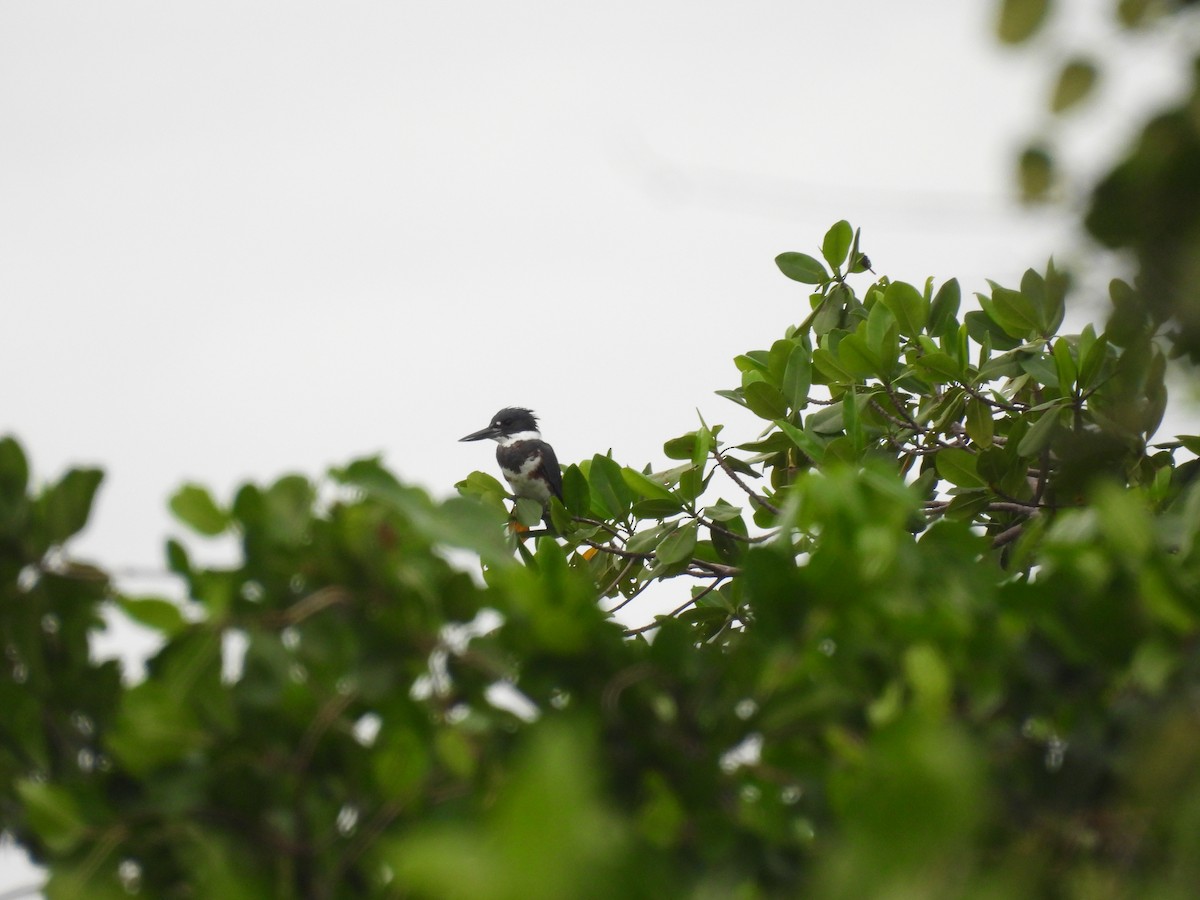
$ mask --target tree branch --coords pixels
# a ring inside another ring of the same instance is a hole
[[[752,502],[757,504],[762,508],[775,515],[780,514],[780,509],[758,494],[745,483],[729,465],[717,447],[712,447],[712,454],[720,466],[731,479],[750,497]]]

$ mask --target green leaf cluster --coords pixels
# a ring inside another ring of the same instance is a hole
[[[1149,446],[1166,400],[1164,355],[1153,340],[1110,328],[1060,334],[1069,281],[1053,264],[966,301],[957,282],[910,284],[871,274],[856,229],[837,222],[811,256],[783,254],[778,268],[804,288],[782,337],[734,358],[737,384],[720,393],[761,421],[760,434],[737,443],[715,422],[664,441],[662,466],[627,466],[608,451],[564,466],[562,502],[513,504],[495,477],[472,472],[445,501],[401,481],[376,458],[354,460],[316,480],[295,473],[222,496],[185,484],[168,503],[190,536],[167,541],[166,559],[187,600],[124,595],[100,569],[71,561],[63,545],[87,520],[99,475],[82,469],[39,489],[15,440],[0,441],[0,618],[7,668],[0,669],[3,828],[48,868],[47,896],[395,897],[1190,896],[1200,876],[1193,845],[1200,800],[1200,733],[1192,699],[1200,680],[1200,436]],[[143,678],[123,683],[113,663],[93,663],[88,642],[106,607],[133,618],[161,639]],[[650,587],[683,601],[673,612],[621,626]],[[227,565],[204,565],[194,545],[220,535],[241,549]]]

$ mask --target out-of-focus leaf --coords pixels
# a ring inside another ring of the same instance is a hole
[[[29,473],[28,462],[20,445],[15,439],[6,436],[0,440],[0,503],[11,503],[24,496],[27,489]]]
[[[170,498],[169,508],[178,519],[202,535],[215,536],[224,532],[229,525],[229,515],[217,505],[207,490],[202,486],[194,484],[187,484],[182,487]]]
[[[131,597],[122,595],[117,598],[117,604],[124,613],[136,622],[162,633],[169,637],[174,635],[186,628],[187,622],[179,606],[175,603],[164,599],[149,597]]]
[[[520,497],[515,501],[513,514],[518,523],[527,527],[534,527],[541,522],[544,512],[544,508],[538,500],[526,497]]]
[[[40,838],[51,849],[58,853],[67,853],[79,844],[88,831],[88,825],[71,791],[65,787],[40,781],[24,780],[16,784],[16,792],[23,804],[30,825]]]
[[[1055,113],[1065,112],[1084,100],[1091,93],[1097,78],[1097,67],[1089,60],[1076,58],[1069,61],[1061,69],[1051,97],[1050,108]]]
[[[1024,149],[1019,157],[1017,171],[1019,188],[1022,198],[1028,202],[1044,200],[1050,192],[1055,183],[1055,167],[1053,157],[1049,149],[1043,146],[1035,145]]]
[[[147,681],[127,691],[122,697],[113,729],[107,735],[108,748],[122,765],[137,775],[144,776],[164,765],[176,762],[206,743],[208,738],[191,705],[164,684],[156,681]]]
[[[999,39],[1004,43],[1013,44],[1021,43],[1032,37],[1041,27],[1050,8],[1050,0],[1000,0],[996,32]]]
[[[95,495],[103,478],[103,473],[97,469],[70,469],[58,483],[48,488],[40,499],[46,524],[48,541],[53,544],[60,544],[80,531],[87,524]]]

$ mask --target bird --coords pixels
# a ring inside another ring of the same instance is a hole
[[[466,442],[490,439],[498,443],[496,455],[501,471],[516,497],[535,499],[547,510],[551,497],[562,499],[562,475],[556,455],[551,445],[542,440],[536,415],[530,410],[520,407],[506,407],[496,412],[488,426],[465,436],[459,441]],[[543,521],[550,527],[550,517],[548,511],[543,514]]]

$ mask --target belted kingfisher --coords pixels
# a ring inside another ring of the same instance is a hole
[[[542,440],[535,415],[528,409],[512,407],[502,409],[493,416],[489,426],[459,439],[464,442],[491,439],[498,443],[496,454],[499,465],[515,496],[534,499],[546,507],[552,495],[562,500],[562,474],[554,451],[550,445]],[[549,524],[548,511],[543,519]]]

